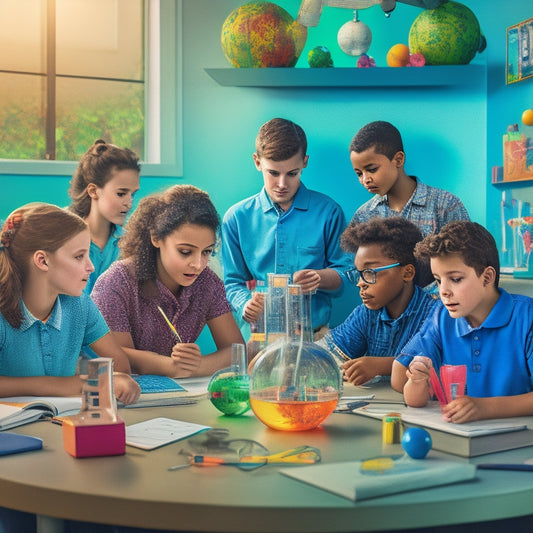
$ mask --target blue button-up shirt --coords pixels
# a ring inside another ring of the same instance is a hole
[[[377,310],[368,309],[363,303],[356,307],[343,323],[331,330],[320,343],[335,354],[340,350],[348,357],[353,359],[364,356],[381,357],[393,357],[398,355],[403,347],[417,332],[437,301],[435,297],[415,285],[413,295],[406,308],[398,318],[391,318],[385,307]]]
[[[440,301],[418,334],[405,346],[397,360],[407,368],[415,355],[423,355],[431,358],[437,371],[444,364],[458,365],[467,364],[467,395],[474,397],[511,396],[533,391],[533,298],[508,293],[500,288],[500,297],[485,320],[479,327],[473,328],[463,316],[454,320]]]
[[[90,345],[108,333],[109,329],[97,307],[88,295],[82,293],[81,297],[59,295],[49,319],[44,323],[33,316],[22,302],[23,319],[19,328],[13,328],[0,313],[0,375],[13,377],[44,376],[71,376],[75,374],[77,362],[83,344]]]
[[[340,247],[340,237],[346,226],[345,217],[339,205],[326,195],[306,188],[302,182],[290,208],[285,213],[274,205],[264,188],[257,194],[234,205],[225,214],[222,225],[222,254],[225,284],[227,296],[234,310],[241,316],[245,305],[251,296],[244,283],[253,279],[267,281],[267,273],[290,274],[303,269],[319,269],[331,268],[341,273],[353,266],[353,256],[342,251]],[[343,283],[337,291],[318,291],[312,298],[312,324],[315,329],[328,323],[331,311],[331,297],[341,295],[343,287]]]

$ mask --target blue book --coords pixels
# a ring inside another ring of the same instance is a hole
[[[185,389],[176,381],[170,377],[157,375],[150,375],[147,374],[143,375],[132,376],[135,380],[140,385],[142,394],[163,393],[181,391],[185,391]]]
[[[158,375],[137,375],[133,377],[141,387],[141,394],[138,401],[133,404],[125,405],[118,400],[117,406],[121,408],[156,407],[163,406],[182,405],[196,403],[198,399],[207,395],[207,388],[197,389],[189,391],[172,378]]]
[[[42,449],[43,443],[42,439],[35,437],[6,432],[0,432],[0,455],[7,455]]]

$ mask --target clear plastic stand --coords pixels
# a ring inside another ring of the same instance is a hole
[[[118,416],[113,384],[113,360],[109,358],[96,358],[88,361],[88,374],[82,387],[82,408],[77,415],[66,417],[62,420],[63,432],[63,441],[66,451],[75,457],[84,457],[114,455],[120,455],[125,453],[125,424]]]

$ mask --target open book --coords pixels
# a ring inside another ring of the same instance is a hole
[[[146,407],[154,407],[172,405],[179,405],[195,403],[201,398],[207,396],[207,387],[210,377],[194,378],[190,378],[177,380],[169,377],[156,375],[137,375],[132,377],[139,383],[141,390],[141,394],[137,402],[129,405],[125,405],[121,402],[117,402],[119,407],[129,408]]]
[[[22,396],[20,397],[10,397],[2,398],[0,402],[0,431],[2,431],[32,422],[42,419],[50,419],[57,416],[66,416],[78,413],[81,408],[81,397],[46,397]]]
[[[430,433],[434,449],[465,457],[471,457],[533,445],[533,430],[528,429],[528,423],[533,423],[533,417],[523,417],[483,420],[468,423],[456,424],[448,422],[443,418],[439,404],[433,401],[428,406],[420,408],[392,406],[377,406],[369,405],[353,411],[354,413],[380,419],[392,412],[399,413],[405,425],[422,427]]]

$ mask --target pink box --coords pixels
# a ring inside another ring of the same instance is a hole
[[[124,422],[120,419],[115,423],[110,424],[90,425],[76,425],[68,418],[64,418],[62,422],[63,432],[63,442],[65,450],[75,458],[88,457],[119,455],[125,454],[125,445],[126,435]]]

